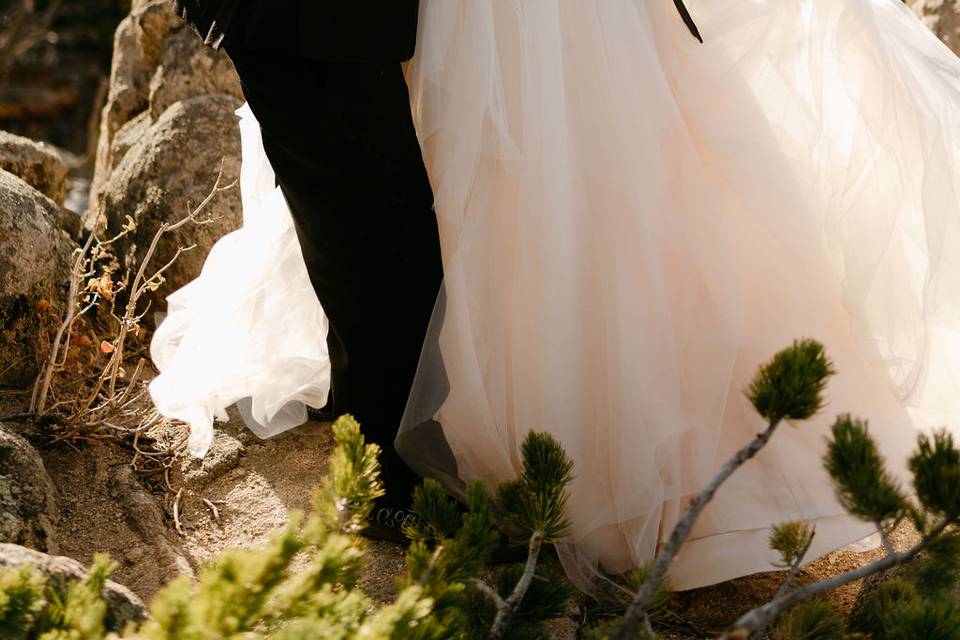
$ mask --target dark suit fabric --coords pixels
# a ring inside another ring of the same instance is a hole
[[[361,421],[366,436],[383,447],[384,479],[389,492],[400,502],[408,496],[416,479],[395,453],[393,444],[418,363],[421,347],[442,279],[438,234],[431,191],[412,122],[406,85],[398,62],[325,62],[229,48],[251,107],[261,124],[265,148],[292,211],[304,257],[315,291],[329,318],[334,408],[337,413],[352,413]]]
[[[419,0],[173,0],[174,8],[211,46],[274,53],[283,53],[294,57],[333,61],[401,61],[409,59],[414,53]]]

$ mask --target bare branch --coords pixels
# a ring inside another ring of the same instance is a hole
[[[180,505],[184,490],[181,486],[175,497],[173,505],[173,518],[176,531],[181,535],[186,535],[180,520]]]
[[[0,80],[4,79],[9,76],[14,64],[19,57],[41,42],[48,32],[53,19],[63,0],[51,0],[42,13],[37,14],[34,4],[31,0],[21,0],[16,8],[12,9],[9,28],[0,34]]]
[[[203,498],[202,501],[204,505],[208,507],[215,521],[219,523],[220,521],[220,515],[219,510],[215,504],[211,501],[209,499]]]
[[[420,588],[425,588],[435,570],[440,557],[444,549],[443,544],[438,544],[432,555],[430,562],[419,582]]]
[[[888,534],[882,523],[877,522],[876,525],[878,531],[881,538],[882,544],[887,555],[894,555],[896,551]]]
[[[476,578],[474,578],[469,581],[473,586],[486,595],[494,604],[497,609],[498,615],[509,606],[505,600],[491,587],[481,580]]]
[[[45,366],[38,377],[38,382],[35,386],[30,406],[30,411],[39,414],[44,412],[47,397],[59,357],[60,350],[64,335],[74,321],[76,309],[76,301],[80,285],[80,274],[95,237],[92,231],[75,261],[70,280],[66,316],[58,329]]]
[[[505,602],[505,607],[498,606],[498,610],[492,627],[489,636],[491,640],[501,640],[507,637],[508,628],[513,616],[527,593],[533,580],[543,540],[543,533],[535,532],[529,541],[528,556],[523,574],[512,592]]]

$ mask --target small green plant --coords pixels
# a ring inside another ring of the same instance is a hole
[[[773,635],[774,640],[845,640],[850,637],[846,634],[844,621],[828,603],[820,600],[813,600],[799,606],[790,612],[781,619]]]
[[[547,434],[530,433],[522,445],[523,468],[519,479],[500,485],[494,499],[482,483],[472,483],[467,489],[468,511],[461,514],[455,502],[436,481],[427,480],[415,493],[413,508],[421,520],[406,527],[413,542],[408,557],[408,582],[425,584],[425,591],[436,601],[435,619],[459,634],[446,637],[484,638],[545,638],[543,622],[561,615],[571,594],[567,582],[539,563],[543,546],[564,538],[568,525],[565,515],[566,488],[572,477],[573,465],[558,442]],[[483,580],[483,574],[502,537],[494,517],[495,512],[501,515],[501,525],[511,538],[527,541],[527,559],[524,564],[508,566],[497,572],[492,586]]]
[[[865,596],[862,612],[854,618],[855,630],[867,633],[872,640],[887,640],[907,637],[960,638],[960,608],[956,602],[960,581],[960,536],[954,531],[931,544],[921,557],[897,570],[895,575],[884,580]]]
[[[31,568],[25,567],[15,571],[10,570],[0,573],[0,637],[15,640],[28,637],[28,633],[33,629],[46,604],[44,597],[45,581],[33,572]]]

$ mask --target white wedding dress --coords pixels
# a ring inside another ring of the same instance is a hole
[[[568,505],[573,530],[561,554],[570,577],[587,587],[599,568],[616,573],[644,563],[675,524],[686,499],[763,426],[742,394],[758,366],[797,337],[824,342],[839,372],[829,386],[827,411],[808,423],[784,426],[767,449],[735,475],[704,514],[671,571],[677,589],[700,586],[772,568],[767,538],[771,524],[794,518],[817,524],[812,558],[871,534],[871,528],[844,515],[820,462],[829,425],[840,411],[865,417],[891,465],[901,475],[917,430],[960,421],[960,63],[898,0],[687,0],[706,43],[694,41],[670,0],[423,0],[417,55],[409,69],[414,114],[436,198],[446,274],[444,314],[436,314],[403,427],[406,437],[427,419],[441,423],[464,480],[505,481],[519,473],[519,445],[531,429],[557,435],[577,465]],[[245,227],[216,246],[200,279],[170,298],[170,315],[153,342],[160,374],[151,389],[162,411],[191,422],[198,454],[209,444],[212,419],[240,398],[259,433],[274,433],[303,419],[303,404],[322,405],[328,385],[322,310],[314,304],[286,211],[273,187],[250,113],[243,119]],[[402,450],[415,465],[421,453]]]
[[[151,342],[151,357],[160,373],[150,384],[151,397],[161,414],[190,424],[189,449],[196,456],[205,456],[213,441],[215,419],[227,420],[226,408],[236,404],[244,421],[259,437],[266,438],[303,424],[307,419],[306,405],[320,408],[326,404],[330,385],[330,368],[326,340],[328,322],[310,282],[289,211],[263,147],[260,128],[249,107],[239,109],[243,160],[240,181],[243,210],[243,227],[220,239],[212,248],[199,277],[167,298],[167,315],[159,325]]]

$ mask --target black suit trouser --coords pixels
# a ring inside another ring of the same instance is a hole
[[[404,504],[417,479],[394,451],[393,444],[416,370],[426,330],[443,276],[436,219],[432,210],[433,198],[411,116],[408,93],[399,63],[353,62],[325,62],[227,48],[238,71],[248,103],[261,125],[265,149],[290,207],[311,281],[330,322],[329,344],[335,412],[355,414],[369,440],[382,446],[383,478],[394,505]]]

